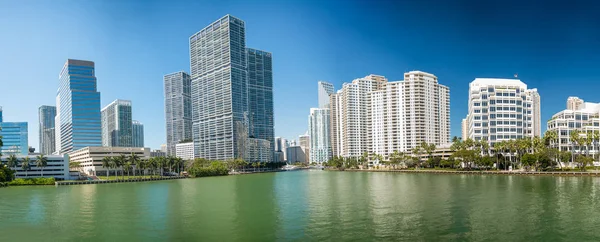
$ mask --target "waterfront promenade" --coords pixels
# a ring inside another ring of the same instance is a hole
[[[442,174],[456,174],[479,175],[520,175],[527,176],[525,175],[536,176],[591,176],[600,177],[600,171],[589,171],[585,172],[577,171],[554,171],[550,172],[522,171],[469,171],[447,170],[420,169],[418,170],[386,170],[364,169],[347,169],[343,171],[360,172],[387,172],[410,173],[419,173]],[[334,171],[337,169],[329,169]]]

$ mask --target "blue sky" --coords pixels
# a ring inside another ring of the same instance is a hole
[[[309,108],[317,106],[317,80],[331,81],[338,90],[342,83],[373,73],[386,76],[390,81],[401,80],[405,71],[420,70],[436,74],[441,83],[451,88],[451,123],[452,135],[460,136],[460,121],[467,112],[468,83],[477,77],[511,78],[515,72],[530,88],[538,88],[542,101],[542,123],[564,108],[567,96],[578,96],[587,101],[600,102],[600,21],[599,6],[592,2],[570,1],[567,6],[547,2],[527,3],[520,1],[248,1],[116,1],[26,1],[0,0],[0,101],[6,121],[29,121],[29,144],[38,148],[37,108],[41,105],[54,105],[59,72],[67,58],[91,60],[96,63],[96,73],[103,106],[117,98],[133,100],[133,118],[145,124],[145,145],[157,149],[165,140],[162,75],[181,70],[189,71],[188,37],[227,13],[246,21],[246,46],[273,52],[276,136],[295,138],[306,131]]]

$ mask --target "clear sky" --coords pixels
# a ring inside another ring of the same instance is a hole
[[[32,1],[0,0],[0,104],[3,108],[5,121],[29,121],[29,144],[38,148],[38,123],[37,108],[41,105],[54,105],[59,72],[67,58],[90,60],[96,62],[96,73],[103,106],[118,98],[133,100],[133,118],[145,124],[145,145],[157,149],[165,140],[163,75],[181,70],[189,71],[189,36],[226,14],[231,14],[246,21],[246,46],[273,52],[276,137],[295,138],[306,131],[309,108],[317,106],[317,80],[331,81],[338,90],[342,83],[373,73],[386,76],[390,81],[401,80],[405,71],[418,70],[434,73],[441,83],[450,87],[452,136],[460,136],[460,122],[467,112],[468,83],[477,77],[511,78],[516,73],[530,88],[538,88],[542,102],[542,125],[554,114],[564,108],[567,96],[578,96],[587,101],[600,103],[600,7],[591,1],[571,1],[564,5],[555,5],[553,1],[454,1],[310,1],[306,0],[240,1],[146,1],[108,0],[104,1],[78,0]]]

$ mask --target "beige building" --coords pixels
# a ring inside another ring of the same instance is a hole
[[[106,169],[102,167],[102,159],[105,157],[117,157],[121,155],[124,155],[128,157],[132,154],[137,155],[140,159],[145,160],[150,159],[150,148],[132,147],[86,147],[69,153],[70,162],[80,162],[81,171],[87,174],[97,176],[106,175]],[[112,173],[115,171],[111,171],[111,175]]]
[[[300,146],[304,152],[306,157],[306,162],[308,163],[310,159],[310,150],[311,140],[310,135],[306,134],[299,136],[299,142]]]
[[[462,136],[461,137],[463,141],[468,139],[468,126],[469,128],[468,121],[468,117],[463,119],[462,118],[461,127],[461,131]]]

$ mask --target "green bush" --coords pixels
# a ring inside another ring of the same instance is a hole
[[[14,171],[4,165],[0,165],[0,182],[8,182],[13,180],[14,176]]]
[[[9,182],[8,185],[14,186],[25,185],[54,185],[55,183],[55,179],[53,178],[28,178],[24,179],[22,178],[18,178],[14,180]]]
[[[211,165],[207,165],[207,162],[201,161],[199,160],[194,162],[190,168],[188,169],[188,173],[193,177],[219,176],[229,175],[229,170],[224,162],[214,161],[209,164]]]

